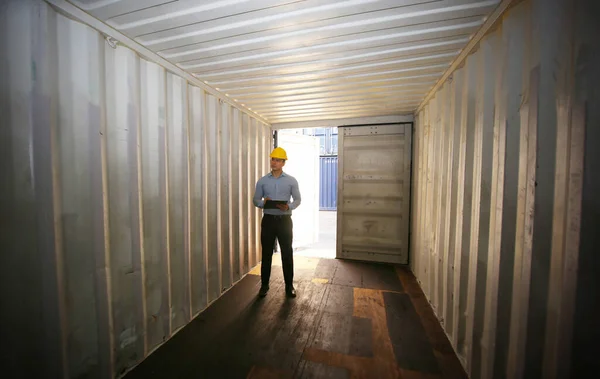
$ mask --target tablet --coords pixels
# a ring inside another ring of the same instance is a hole
[[[264,205],[264,209],[279,209],[277,206],[277,204],[287,204],[287,201],[283,200],[267,200]]]

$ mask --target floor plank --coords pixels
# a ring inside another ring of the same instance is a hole
[[[362,287],[362,281],[361,264],[356,262],[340,261],[338,259],[335,272],[331,283],[338,285],[352,287]]]
[[[436,374],[440,374],[440,370],[430,342],[410,299],[408,295],[396,293],[384,293],[384,299],[386,307],[386,311],[389,334],[393,344],[396,360],[399,366],[404,369]]]
[[[468,377],[456,355],[442,327],[436,317],[431,307],[412,272],[406,268],[402,267],[396,267],[397,273],[404,287],[406,292],[409,296],[421,323],[428,337],[428,340],[431,345],[444,378],[461,379]]]
[[[126,375],[125,379],[148,378],[341,378],[431,378],[448,377],[465,378],[455,366],[458,361],[444,334],[411,274],[393,266],[336,260],[296,257],[295,283],[299,297],[293,299],[286,298],[281,267],[274,262],[271,277],[270,290],[264,299],[257,296],[260,285],[260,266],[244,278],[138,366]]]
[[[398,277],[394,267],[389,265],[378,264],[366,265],[367,264],[361,266],[362,270],[362,287],[365,288],[399,292],[404,292],[402,284]]]
[[[302,369],[297,377],[297,378],[302,379],[351,379],[350,375],[347,369],[338,367],[329,366],[324,364],[313,362],[308,361],[304,361]]]

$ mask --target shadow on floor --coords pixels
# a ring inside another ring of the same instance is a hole
[[[178,333],[127,375],[126,379],[145,378],[439,378],[445,377],[467,378],[433,313],[411,273],[404,267],[295,256],[295,281],[299,296],[293,300],[285,297],[282,274],[275,257],[270,289],[266,298],[257,298],[260,285],[260,266],[255,269]]]

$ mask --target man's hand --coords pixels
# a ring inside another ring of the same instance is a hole
[[[280,210],[285,211],[289,210],[289,205],[287,204],[278,204],[276,205]]]
[[[265,205],[268,200],[270,200],[270,198],[269,197],[265,197],[264,199],[263,197],[263,207]]]

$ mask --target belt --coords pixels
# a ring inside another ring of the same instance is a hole
[[[289,218],[292,216],[288,214],[280,215],[278,215],[264,214],[264,218],[265,217],[276,219],[280,219]]]

